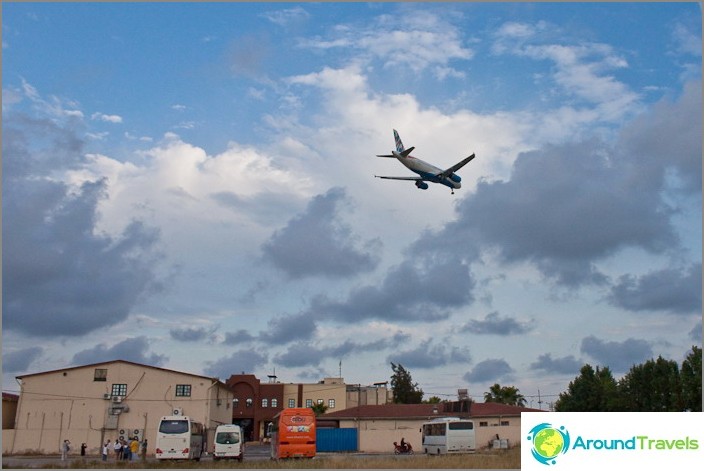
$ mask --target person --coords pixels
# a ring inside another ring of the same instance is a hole
[[[129,461],[131,457],[130,454],[130,449],[129,444],[126,440],[122,440],[122,444],[123,460]]]
[[[62,445],[61,450],[61,461],[65,460],[70,450],[70,441],[67,439],[65,439]]]
[[[102,461],[107,461],[108,453],[110,443],[108,439],[103,446],[102,449]]]
[[[115,454],[116,460],[120,460],[122,456],[122,446],[118,439],[116,439],[113,447]]]
[[[139,448],[139,442],[138,442],[136,437],[133,437],[132,440],[129,445],[130,451],[130,456],[132,461],[136,460],[138,454]]]
[[[87,447],[86,443],[82,443],[81,446],[81,451],[80,453],[82,457],[84,457],[86,453],[86,449]]]
[[[404,437],[403,436],[400,443],[401,449],[403,452],[407,451],[407,444]]]
[[[145,438],[142,443],[141,448],[141,459],[142,461],[146,461],[146,455],[148,443],[147,445],[147,439]]]

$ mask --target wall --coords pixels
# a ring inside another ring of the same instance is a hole
[[[184,414],[204,423],[208,429],[214,429],[219,423],[230,423],[232,394],[223,385],[208,378],[126,362],[111,362],[106,364],[94,365],[22,377],[23,384],[19,402],[15,437],[8,453],[38,452],[45,453],[58,453],[63,439],[69,439],[74,450],[79,449],[82,442],[88,445],[87,454],[98,455],[102,444],[106,440],[113,442],[119,435],[121,430],[130,436],[133,430],[143,430],[148,442],[148,453],[153,453],[157,424],[162,415],[171,415],[174,408],[182,408]],[[127,395],[121,403],[130,409],[117,416],[116,429],[106,429],[109,409],[115,405],[111,400],[105,400],[103,395],[112,393],[112,384],[127,384]],[[174,392],[177,384],[191,384],[191,397],[177,397]],[[95,368],[108,368],[107,381],[94,381]],[[212,432],[208,442],[213,443]]]

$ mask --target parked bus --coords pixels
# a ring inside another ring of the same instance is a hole
[[[422,445],[424,453],[429,454],[466,453],[472,453],[476,451],[476,441],[474,425],[473,421],[454,417],[435,419],[422,425]]]
[[[213,459],[216,461],[220,459],[234,458],[242,462],[244,451],[244,445],[242,431],[239,425],[231,424],[220,425],[216,428],[213,453]]]
[[[156,455],[156,459],[192,459],[199,461],[204,448],[205,438],[205,431],[202,424],[193,420],[186,416],[177,415],[175,416],[165,416],[161,418],[157,431],[155,447]]]
[[[272,459],[300,457],[313,458],[316,453],[316,418],[312,408],[287,408],[278,413],[273,419],[271,426],[271,455]]]

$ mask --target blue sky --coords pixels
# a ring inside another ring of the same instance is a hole
[[[680,362],[694,344],[701,346],[701,6],[696,3],[176,3],[4,3],[2,12],[3,148],[3,390],[17,390],[14,375],[116,358],[222,377],[245,370],[263,377],[275,370],[281,381],[316,381],[341,371],[347,382],[369,384],[390,378],[390,362],[404,364],[428,396],[452,397],[462,387],[477,399],[494,383],[515,386],[531,400],[538,392],[554,400],[586,363],[610,367],[619,378],[633,365],[660,355]],[[372,176],[408,174],[398,162],[373,157],[392,149],[394,127],[416,156],[446,168],[473,152],[478,157],[460,171],[464,187],[453,195],[443,186],[420,191],[410,182],[382,181]]]

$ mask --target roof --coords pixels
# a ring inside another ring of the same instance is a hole
[[[18,395],[11,393],[2,392],[2,399],[6,401],[18,401],[19,397]]]
[[[121,363],[142,368],[148,368],[166,372],[182,374],[215,381],[227,389],[227,385],[217,378],[200,375],[174,370],[157,367],[119,359],[115,360],[64,368],[16,376],[16,378],[21,379],[34,376],[74,370],[85,368],[89,368],[117,363]]]
[[[366,405],[354,407],[321,415],[319,419],[346,419],[350,418],[365,419],[392,419],[396,418],[411,419],[427,419],[433,417],[468,417],[465,413],[437,411],[437,404],[386,404],[384,405]],[[541,412],[536,409],[514,406],[498,403],[472,403],[469,416],[471,418],[502,416],[520,416],[520,412]]]

